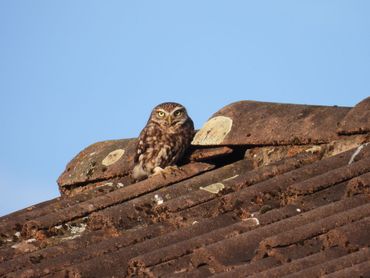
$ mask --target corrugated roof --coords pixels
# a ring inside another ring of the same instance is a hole
[[[352,108],[327,107],[249,102],[241,102],[229,105],[212,116],[194,139],[194,145],[183,161],[182,169],[164,177],[159,175],[136,183],[130,178],[134,139],[99,142],[85,149],[72,160],[58,180],[62,197],[39,204],[0,218],[0,277],[247,277],[327,277],[368,277],[370,273],[369,229],[370,225],[370,139],[367,128],[369,124],[368,112],[362,109],[369,103],[369,98]],[[356,119],[362,128],[352,128],[348,119]]]

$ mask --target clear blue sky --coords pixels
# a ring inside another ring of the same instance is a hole
[[[0,117],[1,126],[0,147],[0,215],[58,196],[56,180],[69,160],[85,147],[97,141],[137,136],[146,121],[152,107],[163,101],[176,101],[186,105],[198,128],[220,108],[234,101],[247,99],[277,102],[352,106],[370,94],[370,0],[248,1],[90,1],[36,1],[2,0],[0,4]]]

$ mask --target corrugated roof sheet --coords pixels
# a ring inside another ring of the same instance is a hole
[[[369,229],[370,221],[370,139],[364,128],[352,129],[347,133],[341,130],[351,117],[363,123],[369,120],[362,108],[366,99],[353,109],[347,108],[287,105],[250,102],[240,102],[226,107],[212,117],[229,117],[232,121],[222,118],[221,130],[211,125],[211,133],[220,137],[209,146],[194,146],[183,161],[182,170],[163,177],[158,175],[134,184],[129,175],[132,165],[133,144],[135,139],[107,141],[95,144],[82,151],[68,165],[58,181],[62,197],[45,202],[0,218],[0,277],[7,277],[267,277],[349,277],[368,277],[370,273]],[[263,129],[263,119],[267,123]]]

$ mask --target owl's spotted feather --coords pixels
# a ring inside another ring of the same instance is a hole
[[[173,166],[180,160],[189,146],[194,134],[194,128],[192,119],[188,115],[186,109],[181,104],[170,102],[157,105],[153,110],[146,125],[140,134],[135,157],[135,166],[132,174],[133,178],[139,180],[149,176],[168,166]]]

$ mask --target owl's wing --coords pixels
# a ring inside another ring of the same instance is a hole
[[[135,163],[139,162],[139,156],[145,152],[145,143],[144,145],[145,140],[144,140],[146,136],[146,129],[143,129],[141,132],[139,137],[138,140],[135,151],[134,161]]]

